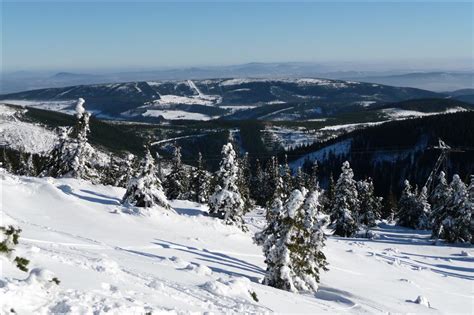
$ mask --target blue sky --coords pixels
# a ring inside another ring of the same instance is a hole
[[[71,70],[148,68],[236,64],[250,62],[306,61],[315,62],[394,62],[412,64],[433,60],[440,63],[452,63],[462,59],[473,59],[473,3],[376,3],[372,2],[330,3],[315,2],[297,3],[266,2],[254,3],[213,3],[195,2],[189,3],[137,2],[5,2],[2,9],[2,53],[4,70]]]

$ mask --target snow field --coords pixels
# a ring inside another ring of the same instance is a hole
[[[171,201],[174,212],[155,207],[137,215],[126,214],[119,202],[125,189],[91,184],[83,180],[17,177],[1,173],[2,211],[3,224],[15,223],[23,229],[17,254],[30,259],[31,275],[21,272],[3,257],[0,285],[0,308],[5,314],[12,306],[19,314],[84,313],[98,313],[129,314],[146,312],[179,314],[199,312],[228,313],[357,313],[451,313],[472,314],[474,269],[473,264],[474,249],[470,247],[435,245],[429,240],[430,231],[418,231],[381,223],[373,231],[374,239],[328,237],[324,251],[328,259],[330,272],[322,272],[320,288],[316,294],[294,294],[259,284],[265,269],[261,249],[252,242],[252,234],[265,224],[262,210],[251,212],[246,219],[251,232],[245,233],[214,218],[208,217],[206,206],[186,201]],[[59,287],[49,281],[54,275],[61,281]],[[259,302],[253,299],[249,292],[255,292]]]

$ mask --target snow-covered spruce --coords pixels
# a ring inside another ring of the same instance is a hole
[[[335,186],[334,195],[334,200],[332,203],[331,216],[331,220],[335,235],[346,237],[354,236],[358,229],[357,218],[353,217],[359,212],[359,203],[356,182],[353,178],[354,176],[353,172],[348,161],[345,161],[342,166],[342,172]]]
[[[404,184],[404,188],[398,203],[397,221],[399,225],[415,229],[427,229],[430,213],[430,206],[427,200],[427,194],[425,186],[418,195],[417,191],[412,188],[408,180],[405,180]]]
[[[282,166],[280,171],[281,177],[283,184],[283,199],[281,200],[285,200],[290,194],[293,189],[293,179],[291,174],[291,170],[288,163],[287,157],[285,154],[285,160],[283,165]]]
[[[189,190],[188,175],[182,163],[181,156],[181,148],[175,144],[172,160],[172,168],[170,173],[166,177],[164,182],[164,186],[166,193],[167,199],[187,199],[189,196]]]
[[[209,198],[210,178],[207,172],[204,167],[204,163],[202,159],[202,155],[199,151],[197,165],[193,171],[191,175],[191,197],[193,201],[201,203],[207,203]]]
[[[141,162],[139,173],[129,181],[126,192],[122,199],[122,204],[129,206],[142,207],[151,207],[156,205],[168,209],[170,208],[168,201],[163,191],[160,180],[156,175],[154,160],[149,150],[147,148],[145,156]]]
[[[77,120],[76,125],[72,128],[59,128],[58,141],[50,154],[51,159],[41,175],[45,176],[60,177],[69,177],[86,179],[91,180],[96,179],[98,175],[91,164],[92,157],[95,151],[88,142],[88,134],[90,131],[89,125],[90,113],[86,111],[83,105],[85,101],[79,97],[76,107],[76,114]]]
[[[381,216],[382,202],[382,198],[375,196],[374,191],[374,187],[372,179],[368,177],[368,179],[357,182],[357,187],[359,202],[360,202],[358,218],[359,223],[364,225],[368,227],[372,227],[376,225],[376,220],[379,220]]]
[[[132,154],[128,154],[119,162],[118,169],[118,175],[116,179],[115,180],[115,186],[122,187],[127,187],[127,185],[131,179],[135,176],[136,170],[136,159],[134,155]]]
[[[262,244],[267,268],[263,284],[293,292],[304,291],[316,291],[318,287],[320,269],[326,270],[326,259],[321,250],[324,245],[324,236],[321,225],[317,222],[315,214],[319,211],[319,203],[314,201],[319,197],[315,191],[305,199],[306,191],[294,190],[283,208],[277,198],[274,203],[275,207],[266,228],[275,232],[256,235],[257,242]]]
[[[447,210],[448,203],[451,197],[452,192],[450,186],[448,185],[445,173],[441,171],[438,177],[438,182],[433,191],[431,195],[430,201],[432,206],[432,210],[430,218],[430,222],[432,231],[432,237],[437,238],[440,236],[443,221],[447,216],[448,211]]]
[[[468,243],[472,242],[473,236],[472,222],[473,206],[469,201],[469,196],[467,188],[463,181],[460,179],[459,175],[455,174],[451,183],[450,186],[452,193],[447,206],[447,216],[442,222],[442,228],[441,237],[447,241],[452,243],[457,242]]]
[[[245,153],[243,157],[238,161],[239,167],[238,185],[239,187],[240,193],[244,202],[245,207],[244,208],[244,213],[249,212],[254,206],[254,202],[250,196],[251,174],[251,170],[249,158],[248,153]]]
[[[246,230],[242,216],[243,216],[245,207],[244,200],[242,199],[238,185],[238,178],[239,170],[235,152],[231,143],[226,143],[222,149],[222,159],[220,163],[220,167],[216,175],[216,187],[214,192],[209,199],[209,211],[210,215],[224,220],[225,224],[234,224]]]

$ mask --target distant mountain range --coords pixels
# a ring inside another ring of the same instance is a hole
[[[331,79],[350,80],[406,87],[418,88],[441,92],[469,88],[474,88],[473,83],[474,73],[470,71],[462,72],[456,71],[432,72],[394,71],[351,70],[365,68],[353,64],[338,66],[306,62],[260,63],[255,62],[246,64],[225,66],[211,66],[133,71],[125,71],[110,73],[96,73],[92,74],[84,73],[60,72],[55,74],[47,73],[40,74],[31,72],[20,72],[3,74],[0,89],[0,93],[7,93],[46,88],[105,83],[117,83],[135,81],[178,80],[184,80],[188,79],[199,80],[211,78],[274,78],[322,77]]]
[[[46,108],[66,112],[72,109],[77,98],[82,97],[86,100],[87,108],[97,114],[107,118],[151,121],[163,119],[185,119],[206,120],[220,117],[228,119],[295,120],[305,120],[314,119],[352,112],[361,112],[387,104],[416,99],[443,99],[450,96],[420,89],[389,86],[371,83],[363,83],[352,81],[306,78],[293,79],[227,79],[168,81],[147,81],[107,84],[79,85],[61,88],[50,88],[0,95],[0,99],[12,103]],[[61,77],[68,76],[72,74],[60,74]]]
[[[474,73],[470,72],[420,72],[416,73],[411,73],[395,75],[375,76],[348,76],[343,78],[346,79],[383,84],[394,86],[406,86],[441,92],[462,89],[472,89],[474,84]]]

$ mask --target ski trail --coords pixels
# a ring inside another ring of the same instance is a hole
[[[154,142],[150,144],[151,146],[164,143],[170,142],[182,139],[197,137],[200,137],[208,135],[210,133],[203,133],[205,134],[191,135],[183,136],[172,138],[165,139]]]
[[[205,96],[199,89],[192,80],[187,80],[188,85],[198,93],[199,97],[201,97]]]

